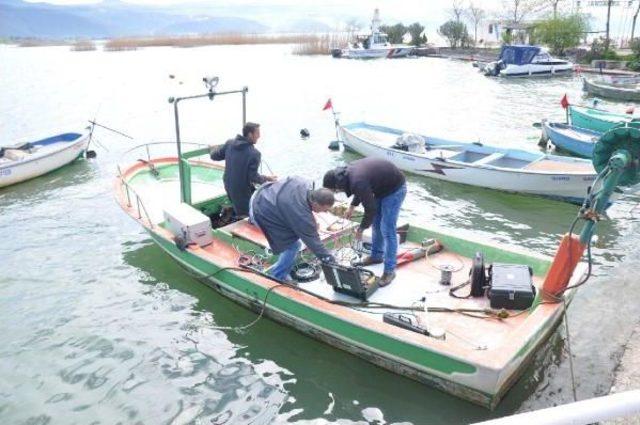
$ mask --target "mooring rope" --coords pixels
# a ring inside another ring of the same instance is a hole
[[[574,402],[577,401],[577,395],[575,378],[572,355],[570,340],[570,333],[568,321],[567,308],[566,301],[566,297],[563,297],[563,301],[564,313],[563,311],[564,319],[566,336],[567,344],[567,350],[569,358],[570,373],[571,377],[572,386],[572,390]]]

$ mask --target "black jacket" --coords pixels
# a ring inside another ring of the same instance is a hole
[[[258,173],[258,169],[261,161],[261,153],[257,150],[252,142],[241,135],[237,135],[235,139],[231,139],[211,153],[211,159],[217,161],[224,160],[226,161],[223,179],[226,192],[233,205],[236,215],[243,216],[248,215],[250,198],[254,190],[254,185],[266,182],[266,177]]]
[[[360,225],[363,230],[371,226],[373,220],[377,213],[377,201],[393,193],[405,184],[406,179],[402,172],[393,164],[386,160],[369,157],[357,160],[350,163],[338,173],[338,186],[344,190],[347,196],[354,196],[351,205],[356,206],[362,203],[365,213]]]
[[[253,207],[253,215],[256,222],[265,235],[273,252],[279,254],[299,239],[320,259],[325,259],[331,255],[321,242],[308,197],[310,191],[312,187],[312,182],[298,176],[292,176],[282,180],[268,184],[261,188],[254,198]]]

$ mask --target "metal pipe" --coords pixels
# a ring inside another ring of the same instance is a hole
[[[511,425],[532,424],[543,425],[584,424],[597,423],[604,420],[628,416],[640,413],[640,390],[634,390],[580,401],[568,404],[514,415],[497,419],[477,423],[474,425]]]
[[[243,128],[246,123],[246,94],[248,90],[248,87],[245,86],[242,91],[242,101],[243,119],[242,126]]]

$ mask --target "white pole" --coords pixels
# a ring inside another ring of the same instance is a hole
[[[568,404],[510,416],[478,423],[473,425],[520,425],[524,424],[547,425],[578,425],[595,423],[609,419],[634,415],[640,415],[640,390],[634,390],[590,399]]]

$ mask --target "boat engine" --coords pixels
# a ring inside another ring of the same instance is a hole
[[[497,76],[499,75],[501,70],[506,68],[506,66],[502,60],[498,60],[498,61],[491,62],[486,65],[483,69],[484,75],[489,76]]]

